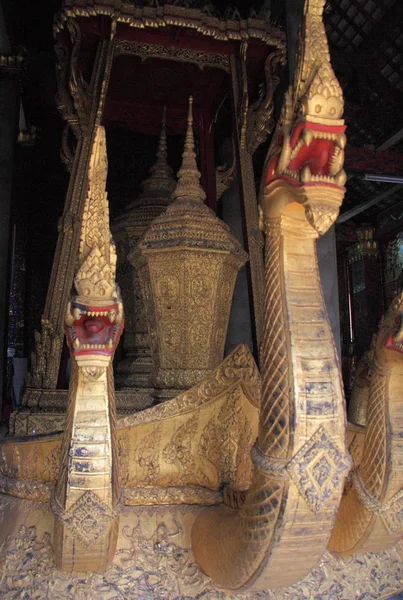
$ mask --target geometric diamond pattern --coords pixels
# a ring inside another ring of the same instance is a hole
[[[91,491],[86,491],[61,517],[61,521],[72,529],[73,533],[87,549],[99,536],[105,528],[116,517],[118,513],[110,509],[96,494]]]
[[[311,438],[299,451],[288,464],[286,469],[289,475],[296,485],[312,511],[318,514],[337,490],[340,484],[351,468],[352,464],[350,456],[340,451],[329,438],[325,429],[321,426]]]

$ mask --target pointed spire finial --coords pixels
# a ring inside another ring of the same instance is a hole
[[[197,167],[193,129],[193,116],[192,112],[193,98],[191,95],[189,98],[189,107],[187,123],[187,129],[183,154],[182,155],[182,165],[178,173],[178,183],[173,194],[174,199],[184,198],[204,202],[206,195],[200,184],[200,179],[201,175]]]
[[[154,164],[150,169],[150,177],[145,183],[150,181],[154,179],[159,180],[165,178],[171,180],[172,178],[172,170],[169,165],[167,161],[167,146],[166,123],[166,106],[164,106],[162,124],[158,146],[156,162]]]
[[[125,211],[121,217],[131,210],[143,206],[161,205],[166,207],[171,201],[172,197],[172,193],[175,188],[176,182],[171,168],[168,163],[167,156],[166,112],[166,108],[164,105],[162,124],[156,156],[156,160],[150,169],[148,178],[141,183],[141,193],[134,201],[128,204]]]

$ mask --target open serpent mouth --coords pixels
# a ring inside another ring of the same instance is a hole
[[[120,307],[117,303],[104,307],[88,307],[74,302],[71,309],[71,317],[66,324],[66,335],[74,355],[96,354],[101,355],[112,356],[116,348],[123,329]]]
[[[345,125],[327,125],[306,121],[297,124],[291,136],[288,148],[283,149],[282,153],[275,156],[269,164],[266,177],[266,185],[277,179],[282,179],[295,186],[310,185],[323,185],[343,188],[346,181],[346,174],[343,168],[344,158],[344,149],[346,144]],[[287,155],[287,165],[280,167],[285,151]],[[284,144],[284,139],[281,134],[278,141],[280,146]]]
[[[403,322],[401,317],[396,317],[395,323],[398,327],[397,332],[393,334],[389,334],[386,341],[385,346],[387,349],[392,350],[403,353]]]

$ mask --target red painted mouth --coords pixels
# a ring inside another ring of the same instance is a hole
[[[65,330],[68,343],[73,355],[77,356],[86,355],[94,355],[113,356],[123,330],[124,325],[120,318],[120,309],[118,304],[114,304],[106,307],[88,307],[73,302],[72,309],[72,313],[75,318],[72,325],[65,325]]]
[[[403,353],[403,342],[396,341],[394,338],[393,334],[390,334],[387,339],[386,343],[385,344],[385,348],[402,353]]]
[[[346,142],[345,131],[346,127],[342,125],[326,125],[305,121],[297,124],[292,133],[290,141],[291,152],[288,164],[281,174],[277,174],[277,170],[280,154],[273,157],[267,169],[266,178],[266,185],[275,180],[282,179],[294,186],[324,185],[342,189],[347,178],[343,169],[344,157],[344,149]],[[280,147],[284,140],[281,134],[278,140]]]

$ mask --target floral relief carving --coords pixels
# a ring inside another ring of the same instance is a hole
[[[325,552],[317,567],[299,583],[293,586],[272,591],[232,594],[214,587],[210,579],[203,574],[197,565],[186,540],[187,527],[184,523],[185,514],[191,515],[191,508],[186,511],[168,509],[158,514],[154,524],[145,531],[144,524],[156,514],[154,509],[130,509],[130,520],[135,524],[121,528],[124,547],[119,548],[114,562],[104,573],[79,574],[75,575],[56,571],[50,533],[39,535],[35,526],[22,526],[1,545],[3,560],[0,572],[0,597],[13,599],[25,598],[28,590],[31,598],[38,600],[47,600],[51,598],[67,600],[87,600],[92,597],[101,600],[149,600],[193,600],[229,600],[233,598],[237,600],[343,600],[385,600],[403,589],[402,555],[403,549],[401,543],[388,551],[375,554],[364,553],[358,556],[342,559]],[[10,505],[10,500],[0,497],[0,509]]]

